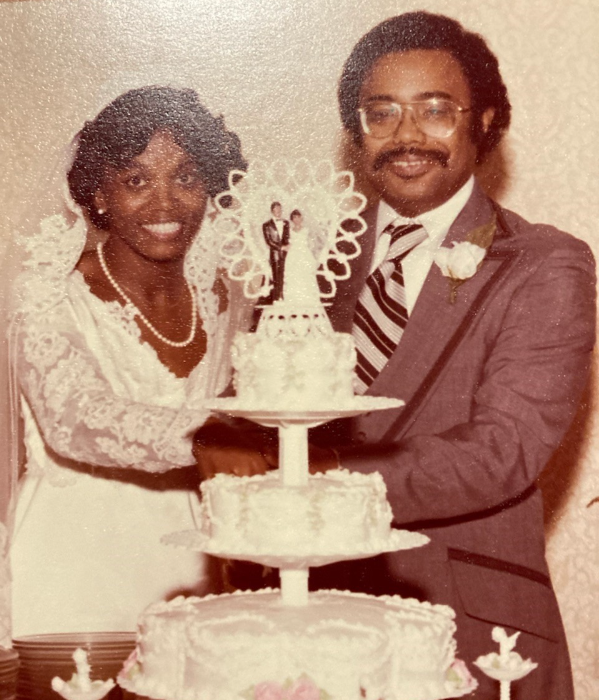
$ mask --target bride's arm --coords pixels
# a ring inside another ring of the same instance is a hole
[[[133,467],[152,472],[162,472],[174,467],[194,464],[191,447],[191,433],[203,423],[208,413],[198,409],[177,409],[140,403],[120,397],[113,392],[84,336],[78,327],[67,302],[62,302],[43,315],[32,314],[18,321],[16,356],[19,383],[44,438],[49,447],[61,456],[89,464],[108,467]]]

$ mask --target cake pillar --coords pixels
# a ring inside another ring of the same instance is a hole
[[[279,427],[279,460],[281,480],[285,486],[307,486],[309,469],[308,452],[308,429],[305,425],[284,424]],[[308,568],[294,569],[281,567],[280,572],[282,604],[290,606],[302,606],[308,604]]]
[[[279,460],[282,482],[287,486],[305,486],[308,482],[308,428],[303,425],[286,424],[279,427]]]
[[[281,588],[281,596],[283,605],[294,606],[303,606],[308,604],[308,568],[298,569],[281,568],[280,570]]]

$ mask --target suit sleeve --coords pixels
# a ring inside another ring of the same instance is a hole
[[[514,292],[504,313],[500,332],[490,341],[477,388],[473,395],[469,419],[443,432],[411,435],[402,441],[340,450],[342,466],[366,473],[379,470],[384,477],[396,521],[401,523],[452,518],[482,512],[518,497],[533,484],[572,421],[588,376],[595,336],[595,275],[593,258],[587,247],[578,244],[552,251]]]
[[[132,467],[151,472],[163,472],[175,467],[193,465],[190,433],[204,423],[208,411],[183,406],[179,409],[133,401],[115,394],[102,370],[93,350],[89,346],[67,303],[63,302],[44,314],[28,316],[18,324],[16,341],[18,376],[24,398],[37,423],[47,445],[60,456],[87,464],[108,467]]]

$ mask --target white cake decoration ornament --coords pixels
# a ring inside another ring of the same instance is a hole
[[[508,636],[505,630],[500,627],[494,627],[492,631],[492,639],[499,644],[499,653],[495,652],[480,656],[474,663],[488,676],[500,682],[500,700],[510,700],[510,686],[511,682],[522,679],[539,665],[529,659],[524,659],[514,650],[520,631]]]
[[[73,652],[73,657],[76,667],[76,671],[68,682],[57,676],[52,679],[51,684],[52,689],[67,700],[100,700],[106,696],[115,685],[114,680],[110,679],[103,681],[99,680],[91,681],[90,674],[91,669],[88,659],[87,653],[83,648],[78,648]]]

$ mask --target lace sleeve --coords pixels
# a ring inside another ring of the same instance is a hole
[[[19,383],[48,447],[61,456],[89,464],[108,467],[135,467],[146,471],[161,472],[174,467],[194,464],[189,433],[204,422],[207,412],[185,408],[179,410],[167,407],[138,403],[115,394],[77,325],[67,300],[63,300],[43,314],[28,314],[15,321],[16,353]]]

